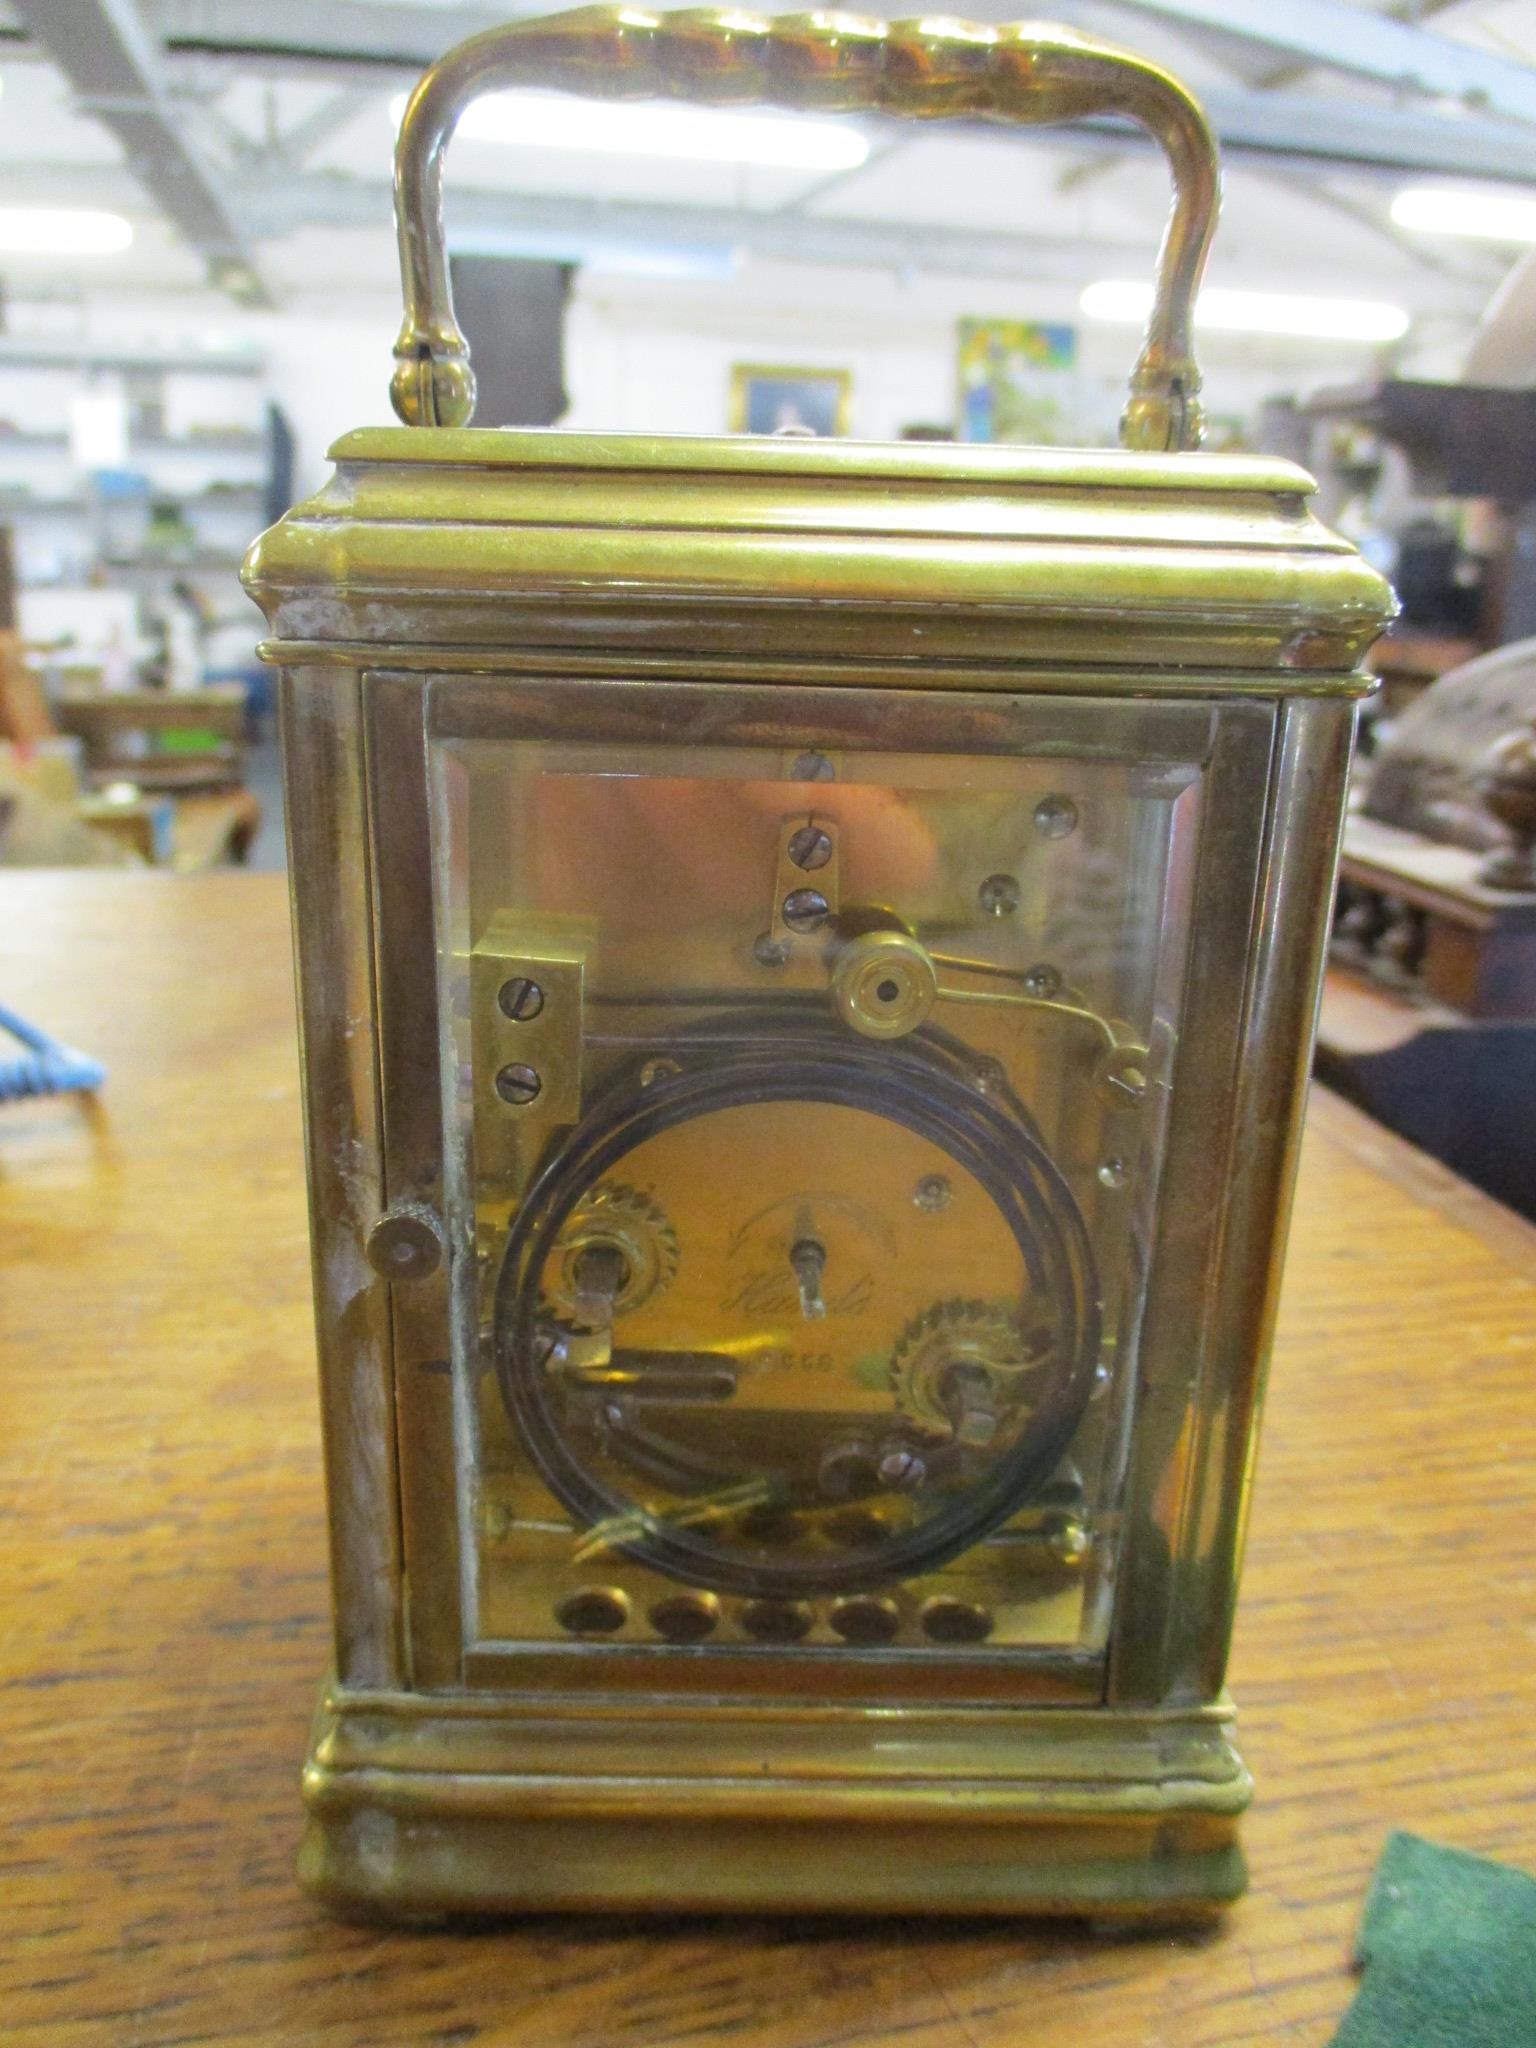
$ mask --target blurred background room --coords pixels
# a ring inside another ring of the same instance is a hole
[[[1225,204],[1196,318],[1207,452],[1012,458],[1009,447],[1113,450],[1171,197],[1163,152],[1115,117],[1041,128],[500,93],[470,106],[447,157],[446,239],[484,427],[648,436],[823,436],[828,446],[646,452],[630,456],[406,434],[331,471],[339,436],[386,426],[402,300],[390,177],[406,95],[463,38],[545,8],[513,0],[0,0],[0,1745],[7,1759],[0,2037],[23,2048],[321,2043],[321,2048],[1054,2048],[1326,2048],[1384,1922],[1414,1969],[1406,2016],[1337,2039],[1532,2048],[1536,1941],[1536,1876],[1536,1343],[1536,0],[965,0],[983,24],[1037,14],[1161,63],[1200,98],[1222,150]],[[1114,1248],[1118,1323],[1071,1247],[1072,1374],[1103,1489],[1054,1444],[1022,1524],[971,1524],[1022,1586],[1018,1645],[976,1593],[932,1600],[872,1548],[868,1599],[721,1601],[691,1565],[680,1602],[625,1591],[639,1541],[714,1528],[769,1558],[801,1542],[800,1499],[711,1448],[789,1444],[836,1543],[881,1544],[914,1503],[996,1488],[1058,1342],[1029,1218],[1068,1177]],[[827,984],[878,1078],[876,1137],[940,1085],[963,1098],[965,1194],[859,1137],[736,1148],[676,1176],[701,1262],[644,1179],[545,1198],[576,1117],[686,1092],[745,1046],[746,1088],[722,1113],[859,1109],[803,995],[840,933],[849,962],[916,957],[928,981]],[[358,1717],[319,1722],[307,1797],[387,1900],[397,1853],[494,1868],[499,1770],[553,1917],[440,1928],[468,1893],[397,1894],[410,1928],[333,1924],[295,1885],[303,1731],[333,1650]],[[810,803],[865,798],[879,874],[922,877],[939,839],[884,842],[885,749],[984,850],[1017,807],[1029,894],[988,855],[963,889],[978,948],[926,955],[895,887],[857,895]],[[1223,1900],[1233,1880],[1223,1657],[1246,1542],[1232,1675],[1255,1777],[1250,1892],[1222,1931],[1163,1921],[1186,1864]],[[547,1381],[615,1472],[634,1455],[634,1513],[566,1516],[524,1440]],[[811,1813],[840,1843],[817,1881],[867,1920],[645,1917],[666,1879],[693,1905],[786,1900]],[[864,1309],[881,1271],[936,1297],[835,1382],[823,1316]],[[985,1302],[945,1237],[906,1274],[904,1246],[981,1214],[980,1245],[1024,1252],[1024,1294]],[[1068,1172],[970,1023],[1003,1015],[1039,1057]],[[706,1335],[613,1350],[613,1319],[679,1269]],[[1397,591],[1361,705],[1336,894],[1328,894],[1355,658],[1386,604],[1356,547]],[[269,669],[240,568],[256,536],[323,491],[327,515],[287,523],[263,570],[290,672]],[[742,1191],[785,1241],[767,1280],[713,1284]],[[1012,1817],[1039,1818],[1036,1885],[1063,1925],[1017,1916]],[[1322,914],[1330,942],[1293,1204],[1289,1178]],[[838,1265],[761,1159],[880,1259]],[[423,731],[478,690],[489,769]],[[1101,840],[1053,781],[1060,759],[1104,774]],[[696,1406],[676,1440],[621,1429],[630,1396]],[[1111,1880],[1144,1855],[1147,1936],[1126,1940]],[[1150,1538],[1119,1594],[1111,1561],[1139,1498]],[[1473,1874],[1399,1893],[1435,1841]],[[569,1328],[544,1317],[546,1252],[572,1275]],[[663,1714],[678,1670],[724,1728]],[[1084,933],[1134,966],[1072,979]],[[306,1046],[296,1036],[289,880],[296,884]],[[874,1430],[905,1391],[930,1438]],[[1015,1753],[1009,1687],[1048,1734]],[[1520,1892],[1521,1941],[1493,1906],[1495,1878]],[[1123,986],[1143,991],[1149,1029],[1123,1033]],[[987,1896],[988,1923],[918,1918]],[[281,691],[291,692],[289,876]],[[430,395],[423,337],[402,382]]]
[[[326,447],[345,428],[384,420],[398,300],[389,180],[402,97],[425,64],[497,14],[415,0],[0,0],[0,863],[281,867],[284,857],[274,695],[237,569],[250,538],[327,478]],[[1382,686],[1366,712],[1321,1056],[1337,1085],[1506,1200],[1536,1211],[1531,1148],[1510,1144],[1510,1104],[1532,1087],[1536,954],[1529,737],[1536,701],[1536,12],[1531,0],[1257,6],[1250,0],[1066,0],[1055,16],[1163,61],[1202,95],[1225,154],[1225,217],[1200,314],[1211,449],[1284,452],[1318,476],[1322,511],[1396,582],[1402,616],[1374,655]],[[478,423],[683,434],[791,431],[868,438],[1107,445],[1168,199],[1163,166],[1137,130],[1108,120],[1038,131],[576,101],[528,92],[476,103],[453,146],[448,220],[456,288],[481,378]]]

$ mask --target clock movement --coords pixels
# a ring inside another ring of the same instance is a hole
[[[335,1606],[335,1655],[305,1777],[304,1881],[338,1905],[408,1915],[548,1906],[1208,1913],[1242,1885],[1235,1821],[1249,1794],[1222,1681],[1362,657],[1390,608],[1385,585],[1309,513],[1303,472],[1260,456],[1202,457],[1189,315],[1215,213],[1215,151],[1194,101],[1158,68],[1063,29],[623,9],[524,22],[469,41],[425,76],[401,124],[396,182],[406,307],[392,395],[404,425],[345,436],[329,483],[258,542],[246,567],[281,669]],[[474,92],[513,85],[1038,123],[1109,111],[1142,120],[1171,158],[1175,203],[1119,452],[478,430],[442,252],[440,165],[454,121]]]

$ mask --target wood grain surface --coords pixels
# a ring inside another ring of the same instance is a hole
[[[1214,1935],[1119,1940],[1028,1924],[532,1921],[446,1936],[332,1924],[294,1889],[298,1762],[328,1646],[327,1598],[285,897],[279,877],[110,873],[0,877],[0,993],[110,1066],[99,1106],[60,1100],[0,1105],[0,1783],[0,2040],[120,2048],[178,2043],[515,2044],[520,2048],[1086,2048],[1215,2048],[1323,2044],[1352,1992],[1347,1945],[1384,1832],[1396,1824],[1536,1870],[1536,1234],[1333,1101],[1313,1101],[1232,1677],[1259,1796],[1246,1830],[1254,1889]]]

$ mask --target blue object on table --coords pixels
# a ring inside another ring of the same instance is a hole
[[[0,1057],[0,1101],[70,1092],[94,1092],[105,1079],[105,1069],[98,1061],[58,1042],[1,1004],[0,1025],[27,1050],[19,1056]]]

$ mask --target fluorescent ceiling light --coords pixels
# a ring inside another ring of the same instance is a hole
[[[127,248],[133,240],[133,227],[126,218],[110,212],[81,209],[0,207],[0,253],[68,256],[113,254]]]
[[[1390,209],[1394,225],[1414,231],[1516,243],[1536,243],[1536,198],[1503,192],[1442,187],[1410,187],[1396,194]]]
[[[516,91],[488,95],[471,103],[455,131],[468,139],[518,146],[829,171],[855,169],[867,159],[870,144],[857,128],[842,122],[809,117],[708,108],[662,101],[615,102],[542,91]],[[391,101],[390,114],[397,127],[404,110],[405,97]]]
[[[1201,291],[1196,308],[1196,326],[1205,329],[1321,339],[1384,342],[1400,338],[1410,326],[1409,315],[1399,307],[1383,302],[1236,289],[1208,288]],[[1108,322],[1142,325],[1152,305],[1152,287],[1143,283],[1104,281],[1089,285],[1081,295],[1080,305],[1087,318]]]

